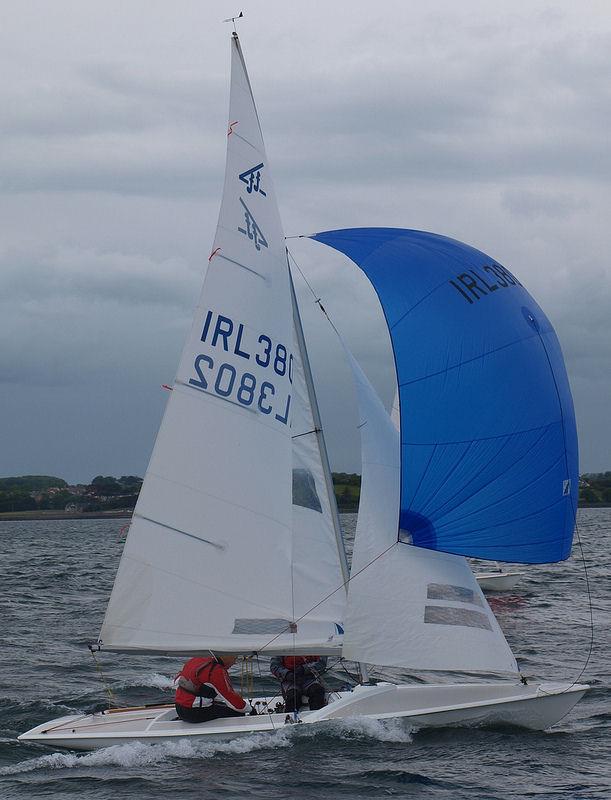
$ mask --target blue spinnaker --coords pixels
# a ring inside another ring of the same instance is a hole
[[[568,558],[571,548],[578,494],[578,454],[573,403],[560,346],[550,321],[516,277],[491,257],[459,241],[427,232],[386,228],[361,228],[317,233],[312,238],[344,253],[363,270],[376,290],[390,331],[399,388],[401,431],[401,487],[399,539],[420,547],[484,559],[528,563],[546,563]]]

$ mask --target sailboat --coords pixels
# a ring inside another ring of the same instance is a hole
[[[482,590],[493,593],[513,590],[524,576],[525,572],[514,570],[504,570],[501,565],[497,562],[497,569],[493,572],[479,572],[475,573],[476,580]]]
[[[355,359],[348,353],[358,395],[362,449],[362,494],[350,573],[346,559],[319,411],[268,160],[240,42],[234,32],[225,181],[217,231],[199,301],[132,520],[96,648],[105,652],[176,655],[177,659],[216,652],[253,656],[316,654],[341,657],[363,665],[358,685],[331,694],[324,708],[285,715],[281,696],[250,699],[260,714],[193,725],[179,720],[172,705],[108,710],[53,719],[19,736],[20,740],[85,750],[122,743],[224,737],[359,716],[379,719],[400,718],[417,727],[501,723],[542,730],[565,716],[589,687],[580,684],[529,682],[521,676],[514,656],[466,561],[467,557],[533,563],[566,559],[570,552],[576,509],[577,449],[571,396],[559,346],[549,321],[515,276],[490,257],[457,241],[434,234],[402,229],[358,229],[321,232],[310,238],[342,252],[363,270],[376,290],[391,335],[399,399],[399,427],[395,425]],[[461,675],[461,680],[423,684],[367,680],[365,664]]]

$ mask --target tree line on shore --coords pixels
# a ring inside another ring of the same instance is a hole
[[[52,476],[29,475],[27,476],[0,478],[0,513],[7,513],[29,511],[56,511],[91,512],[114,510],[131,510],[135,505],[143,479],[136,476],[122,476],[118,478],[100,475],[93,478],[91,483],[69,485],[64,479]]]
[[[118,477],[97,475],[89,484],[69,485],[64,479],[52,476],[29,475],[25,476],[0,478],[0,513],[32,511],[68,511],[88,513],[101,511],[130,510],[135,506],[143,479],[132,475]],[[579,478],[579,505],[611,505],[611,470],[603,473],[586,473]],[[354,473],[335,472],[332,477],[339,511],[357,511],[360,497],[361,476]]]

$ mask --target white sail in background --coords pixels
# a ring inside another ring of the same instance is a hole
[[[292,579],[294,515],[292,500],[293,445],[290,424],[294,407],[298,360],[294,351],[293,309],[284,238],[258,118],[238,39],[233,35],[231,89],[225,186],[216,236],[199,303],[137,505],[100,636],[104,648],[124,651],[196,653],[210,649],[225,652],[252,652],[274,642],[266,652],[322,652],[338,648],[330,643],[338,629],[321,615],[300,622],[295,633],[288,631],[298,608],[306,607],[318,585],[297,605]],[[313,568],[296,577],[299,586],[314,576]],[[300,459],[313,469],[306,453]]]
[[[299,315],[295,305],[295,332],[293,392],[295,400],[292,426],[293,442],[293,568],[295,607],[295,617],[307,616],[298,625],[324,623],[339,634],[345,613],[346,595],[345,579],[342,571],[341,556],[335,530],[338,525],[335,496],[325,473],[326,456],[321,433],[316,421],[319,417],[313,412],[312,403],[316,403],[313,391],[308,389],[303,359],[300,345],[302,341]]]
[[[362,481],[359,511],[351,569],[343,651],[345,658],[383,665],[425,670],[517,672],[517,664],[498,624],[464,558],[415,547],[398,540],[401,458],[399,431],[355,359],[346,348],[356,384],[361,421]]]

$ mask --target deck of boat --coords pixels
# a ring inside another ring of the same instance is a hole
[[[316,711],[302,710],[297,720],[284,712],[260,713],[255,716],[221,718],[198,724],[187,723],[177,717],[174,705],[125,709],[112,709],[94,714],[72,715],[47,722],[21,735],[20,740],[47,744],[54,747],[87,750],[133,741],[155,743],[187,737],[194,740],[233,739],[240,735],[275,731],[293,723],[310,724],[327,721],[365,717],[372,719],[402,719],[417,727],[505,724],[541,730],[553,725],[569,711],[587,690],[588,686],[568,684],[540,684],[526,685],[508,682],[463,684],[425,685],[382,683],[357,687],[353,690],[333,693],[325,707]],[[259,707],[275,709],[275,698],[258,698]]]

